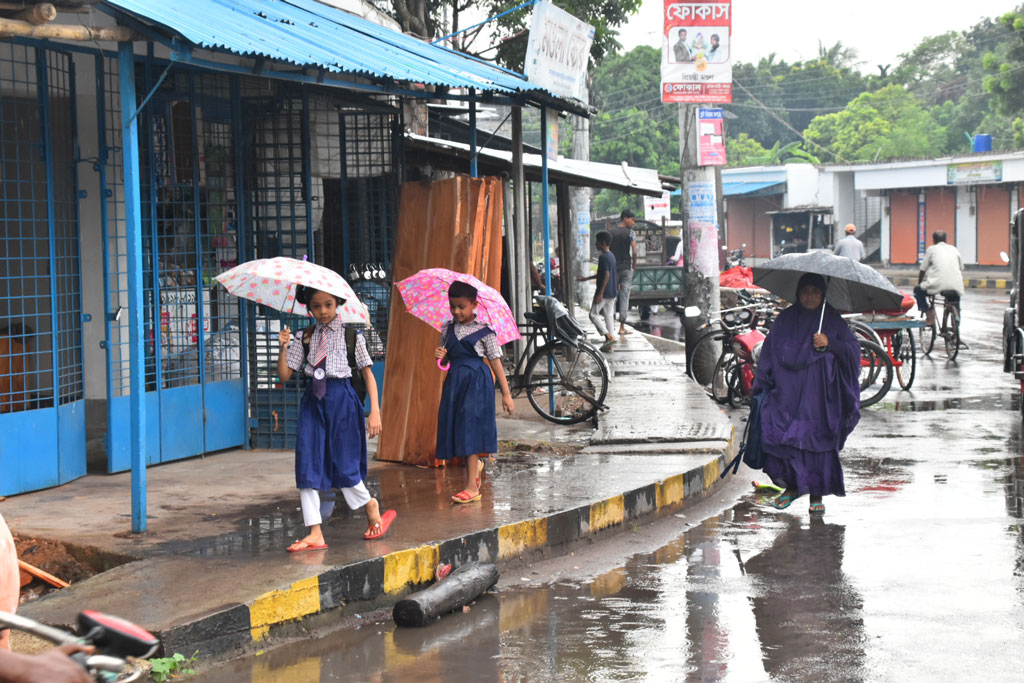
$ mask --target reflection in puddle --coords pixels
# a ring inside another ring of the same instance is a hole
[[[892,401],[884,400],[877,406],[877,410],[889,410],[901,412],[920,412],[963,409],[970,410],[1009,410],[1016,411],[1020,410],[1020,393],[1011,394],[997,394],[978,396],[956,397],[934,400],[900,400]]]

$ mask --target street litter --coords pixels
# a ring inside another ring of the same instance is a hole
[[[393,619],[398,626],[423,626],[436,618],[460,609],[464,612],[469,611],[468,605],[479,596],[496,584],[499,578],[498,571],[494,564],[470,563],[458,568],[446,578],[437,582],[425,590],[414,593],[397,603],[393,610]]]

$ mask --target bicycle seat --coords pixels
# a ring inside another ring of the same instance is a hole
[[[523,316],[529,321],[538,324],[543,325],[547,325],[547,320],[546,316],[542,313],[537,311],[527,311]]]
[[[940,295],[946,300],[952,302],[956,302],[960,300],[960,296],[959,293],[953,290],[941,290]]]

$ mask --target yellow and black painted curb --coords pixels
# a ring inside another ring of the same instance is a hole
[[[451,563],[457,566],[472,561],[494,562],[500,565],[565,552],[575,544],[591,540],[598,534],[614,533],[630,522],[654,515],[667,514],[692,505],[715,491],[721,482],[719,475],[727,461],[724,453],[700,467],[606,499],[548,515],[500,526],[338,567],[259,596],[247,604],[236,605],[160,633],[164,653],[202,650],[204,657],[215,658],[257,648],[279,628],[286,628],[313,616],[343,609],[347,604],[397,601],[400,596],[431,584],[438,563]],[[731,440],[725,452],[732,451]]]

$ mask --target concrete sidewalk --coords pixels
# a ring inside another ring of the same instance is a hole
[[[629,522],[676,511],[705,497],[719,486],[719,473],[732,449],[733,430],[723,413],[685,375],[678,345],[660,354],[646,337],[634,331],[606,353],[614,373],[600,427],[566,428],[523,417],[499,419],[499,433],[506,450],[487,466],[481,503],[454,507],[448,497],[462,488],[463,469],[428,469],[371,461],[369,485],[399,515],[384,540],[364,542],[365,517],[339,509],[325,527],[328,550],[289,555],[283,548],[304,533],[295,490],[292,451],[235,451],[149,469],[149,532],[140,538],[129,534],[129,475],[90,476],[58,488],[14,497],[0,503],[0,510],[16,534],[53,539],[136,559],[22,607],[22,614],[52,624],[70,624],[79,610],[89,608],[117,614],[160,634],[165,654],[198,650],[204,660],[266,646],[266,640],[390,602],[431,582],[437,563],[487,560],[506,568],[538,557],[564,553],[576,545],[625,528]]]

